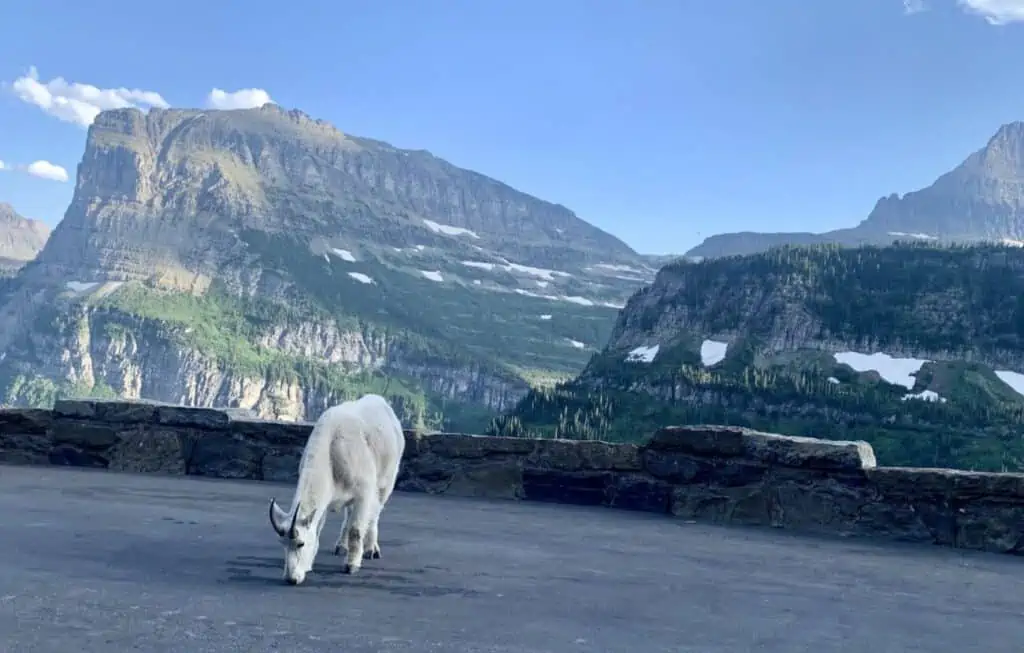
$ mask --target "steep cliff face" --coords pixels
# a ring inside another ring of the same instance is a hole
[[[4,287],[0,305],[0,349],[7,351],[0,378],[16,389],[8,401],[25,403],[26,379],[49,378],[61,393],[88,387],[199,405],[245,405],[267,415],[305,419],[339,396],[389,383],[416,397],[428,416],[443,413],[447,428],[471,427],[451,415],[471,415],[475,429],[488,411],[505,409],[524,395],[533,379],[573,375],[607,336],[618,309],[636,288],[654,278],[654,269],[620,240],[586,223],[565,208],[533,198],[485,176],[458,168],[423,151],[400,150],[382,142],[347,135],[302,113],[267,104],[259,109],[233,111],[119,110],[102,113],[90,128],[71,206],[37,258]],[[128,359],[109,339],[110,324],[96,317],[112,309],[136,346]],[[78,315],[74,333],[45,321]],[[173,327],[170,340],[156,334]]]
[[[1017,437],[1024,419],[1024,250],[1003,246],[940,247],[909,245],[880,248],[784,248],[757,255],[669,265],[660,271],[654,283],[635,294],[621,314],[605,349],[593,357],[579,378],[555,390],[533,392],[510,415],[505,428],[556,429],[570,435],[627,439],[666,421],[738,424],[769,428],[786,434],[870,440],[886,463],[1017,469],[1024,465],[1024,448]]]
[[[887,244],[897,240],[922,240],[945,243],[983,241],[1024,241],[1024,122],[1014,122],[1000,127],[984,147],[973,153],[958,167],[940,177],[928,187],[902,196],[894,194],[881,198],[866,219],[855,227],[822,233],[731,233],[712,236],[688,252],[686,256],[706,258],[757,253],[778,245],[806,245],[833,243],[851,246],[866,244]]]
[[[26,218],[18,214],[10,204],[0,202],[0,276],[11,276],[27,262],[33,259],[42,248],[50,234],[50,228],[42,222]]]

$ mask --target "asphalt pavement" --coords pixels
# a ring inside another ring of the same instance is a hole
[[[382,560],[367,560],[358,575],[346,576],[330,550],[339,526],[337,514],[325,526],[318,560],[303,586],[287,586],[281,578],[283,555],[266,515],[270,495],[287,504],[292,488],[270,484],[119,474],[84,469],[0,467],[0,651],[7,653],[177,652],[188,653],[431,651],[459,653],[670,652],[1015,653],[1024,649],[1024,561],[1010,556],[795,536],[777,531],[707,526],[664,517],[605,509],[395,494],[381,521]]]

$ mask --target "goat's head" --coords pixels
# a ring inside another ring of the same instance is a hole
[[[280,539],[285,551],[284,578],[289,584],[296,585],[301,584],[311,568],[318,544],[316,534],[312,529],[314,516],[314,512],[309,512],[302,516],[301,504],[296,502],[295,511],[290,515],[278,506],[275,499],[271,499],[269,514],[271,524]]]

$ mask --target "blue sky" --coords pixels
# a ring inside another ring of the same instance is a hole
[[[1024,87],[1019,72],[1024,46],[1024,0],[420,0],[250,1],[231,11],[227,2],[184,0],[162,4],[99,0],[89,3],[35,0],[0,4],[0,162],[0,201],[10,201],[21,213],[56,224],[70,200],[90,112],[80,104],[55,105],[51,83],[48,113],[18,81],[34,66],[41,86],[57,78],[102,89],[137,89],[157,94],[171,106],[205,106],[211,90],[263,89],[275,102],[330,121],[344,131],[434,153],[550,201],[561,203],[644,252],[682,252],[712,233],[740,230],[827,230],[863,220],[879,196],[922,188],[983,144],[1002,123],[1024,118]],[[69,182],[54,181],[61,176],[45,162],[67,169]]]

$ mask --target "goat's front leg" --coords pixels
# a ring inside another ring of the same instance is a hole
[[[347,530],[349,521],[350,511],[347,506],[340,509],[342,516],[342,523],[339,535],[334,547],[334,555],[341,556],[347,551]]]
[[[347,550],[346,561],[343,571],[350,574],[357,573],[361,566],[364,552],[364,545],[367,541],[370,526],[379,511],[379,501],[375,491],[364,491],[353,500],[347,527]]]

